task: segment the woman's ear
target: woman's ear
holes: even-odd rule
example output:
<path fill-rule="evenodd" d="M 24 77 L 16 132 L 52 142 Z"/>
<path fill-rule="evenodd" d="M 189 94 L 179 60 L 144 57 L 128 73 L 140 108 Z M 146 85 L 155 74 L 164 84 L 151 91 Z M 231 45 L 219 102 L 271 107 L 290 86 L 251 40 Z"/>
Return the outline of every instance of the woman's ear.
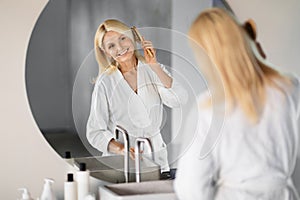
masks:
<path fill-rule="evenodd" d="M 255 42 L 257 35 L 257 33 L 256 24 L 253 19 L 248 19 L 243 25 L 244 28 L 252 40 L 253 39 Z"/>

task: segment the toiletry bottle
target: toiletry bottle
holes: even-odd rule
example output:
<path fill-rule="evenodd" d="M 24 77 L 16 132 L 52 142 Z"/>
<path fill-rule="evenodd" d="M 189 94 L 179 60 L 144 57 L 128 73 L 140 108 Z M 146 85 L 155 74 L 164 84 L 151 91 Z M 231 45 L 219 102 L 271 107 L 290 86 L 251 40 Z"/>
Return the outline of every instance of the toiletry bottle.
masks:
<path fill-rule="evenodd" d="M 77 184 L 74 180 L 73 175 L 73 173 L 68 173 L 67 176 L 67 182 L 64 183 L 64 200 L 77 200 Z"/>
<path fill-rule="evenodd" d="M 72 156 L 71 152 L 70 151 L 66 151 L 64 155 L 64 160 L 69 164 L 70 164 L 71 167 L 68 169 L 73 172 L 73 171 L 78 170 L 79 170 L 78 166 L 75 164 L 75 160 Z"/>
<path fill-rule="evenodd" d="M 71 152 L 70 151 L 66 151 L 64 156 L 64 160 L 72 166 L 74 166 L 74 160 L 71 155 Z"/>
<path fill-rule="evenodd" d="M 84 200 L 96 200 L 96 198 L 94 194 L 88 194 L 85 198 Z"/>
<path fill-rule="evenodd" d="M 79 171 L 76 172 L 76 179 L 78 188 L 77 189 L 78 193 L 77 194 L 78 200 L 84 200 L 84 199 L 89 193 L 89 181 L 90 175 L 88 170 L 86 170 L 86 164 L 84 163 L 79 163 Z"/>
<path fill-rule="evenodd" d="M 41 200 L 56 200 L 56 197 L 53 190 L 52 185 L 54 182 L 54 180 L 53 179 L 49 179 L 48 178 L 44 179 L 45 181 L 42 193 L 40 199 Z"/>
<path fill-rule="evenodd" d="M 22 190 L 23 191 L 22 196 L 22 198 L 18 200 L 33 200 L 33 198 L 31 198 L 30 194 L 27 189 L 28 188 L 21 188 L 17 190 Z"/>

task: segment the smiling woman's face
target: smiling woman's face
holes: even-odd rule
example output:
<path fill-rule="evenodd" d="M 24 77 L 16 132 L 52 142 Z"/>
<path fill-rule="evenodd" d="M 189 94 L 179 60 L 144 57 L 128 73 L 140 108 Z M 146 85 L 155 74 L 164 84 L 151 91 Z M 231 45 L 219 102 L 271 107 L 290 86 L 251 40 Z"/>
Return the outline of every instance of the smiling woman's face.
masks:
<path fill-rule="evenodd" d="M 135 51 L 134 45 L 132 40 L 124 34 L 119 33 L 114 31 L 108 31 L 105 35 L 103 39 L 103 47 L 105 52 L 108 57 L 112 57 L 115 60 L 120 63 L 125 62 L 131 60 L 134 55 L 134 49 Z"/>

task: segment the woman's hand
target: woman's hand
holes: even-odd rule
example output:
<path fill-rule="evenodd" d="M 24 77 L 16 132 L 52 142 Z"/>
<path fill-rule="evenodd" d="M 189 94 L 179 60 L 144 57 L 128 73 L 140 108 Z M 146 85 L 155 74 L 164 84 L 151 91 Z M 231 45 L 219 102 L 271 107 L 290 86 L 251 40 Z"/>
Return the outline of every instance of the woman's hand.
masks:
<path fill-rule="evenodd" d="M 129 155 L 132 160 L 135 160 L 135 152 L 134 148 L 131 147 L 129 150 Z"/>
<path fill-rule="evenodd" d="M 132 160 L 135 160 L 135 151 L 133 147 L 132 146 L 129 150 L 129 155 Z M 140 151 L 141 155 L 143 152 L 144 151 Z"/>
<path fill-rule="evenodd" d="M 108 150 L 109 152 L 117 154 L 122 155 L 124 150 L 124 146 L 123 144 L 116 141 L 117 140 L 112 139 L 109 143 L 108 146 Z"/>
<path fill-rule="evenodd" d="M 142 47 L 144 50 L 144 56 L 147 64 L 153 64 L 157 63 L 156 54 L 156 52 L 151 41 L 144 40 L 144 36 L 143 38 L 143 41 L 141 43 Z"/>
<path fill-rule="evenodd" d="M 117 140 L 112 139 L 109 144 L 108 147 L 109 152 L 121 155 L 124 155 L 125 150 L 124 146 L 125 145 L 121 143 L 116 141 Z M 132 160 L 136 159 L 135 158 L 135 152 L 134 148 L 131 147 L 129 150 L 129 155 Z"/>
<path fill-rule="evenodd" d="M 158 76 L 160 80 L 166 88 L 170 88 L 172 85 L 172 78 L 167 75 L 161 68 L 159 63 L 157 61 L 156 57 L 156 53 L 155 49 L 154 49 L 151 41 L 144 40 L 144 38 L 143 36 L 142 47 L 144 50 L 144 55 L 146 62 L 157 75 Z M 148 52 L 149 50 L 150 52 L 150 53 Z"/>

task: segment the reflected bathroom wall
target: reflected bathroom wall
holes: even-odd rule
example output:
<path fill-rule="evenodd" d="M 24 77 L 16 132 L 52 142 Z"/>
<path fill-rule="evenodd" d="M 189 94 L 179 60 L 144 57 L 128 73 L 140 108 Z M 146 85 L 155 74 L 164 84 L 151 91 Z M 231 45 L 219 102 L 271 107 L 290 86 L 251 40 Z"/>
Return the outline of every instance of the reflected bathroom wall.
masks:
<path fill-rule="evenodd" d="M 188 37 L 186 35 L 191 24 L 198 14 L 203 10 L 212 6 L 212 0 L 204 0 L 200 2 L 197 0 L 188 0 L 184 1 L 179 1 L 172 4 L 172 28 L 174 31 L 172 35 L 172 66 L 173 70 L 178 71 L 185 70 L 184 76 L 188 79 L 188 85 L 184 85 L 187 90 L 189 96 L 188 101 L 183 110 L 172 110 L 172 145 L 168 146 L 169 160 L 173 162 L 173 167 L 176 168 L 178 159 L 186 150 L 193 139 L 196 129 L 197 119 L 199 114 L 198 112 L 196 98 L 200 93 L 207 89 L 206 83 L 201 74 L 195 60 L 193 52 L 189 45 Z M 175 73 L 173 78 L 182 79 Z M 181 81 L 182 83 L 186 83 L 186 81 Z"/>
<path fill-rule="evenodd" d="M 46 9 L 42 12 L 33 32 L 28 49 L 26 64 L 26 76 L 27 92 L 33 113 L 38 124 L 41 130 L 62 129 L 70 129 L 70 110 L 68 105 L 70 100 L 70 94 L 69 89 L 71 89 L 68 62 L 68 50 L 66 38 L 68 37 L 67 20 L 67 1 L 52 1 L 44 8 Z"/>
<path fill-rule="evenodd" d="M 85 1 L 77 0 L 51 0 L 41 14 L 37 22 L 33 31 L 27 53 L 26 68 L 26 84 L 28 97 L 32 112 L 37 123 L 40 129 L 54 148 L 63 149 L 57 152 L 62 155 L 65 150 L 75 149 L 74 156 L 85 156 L 89 153 L 96 154 L 100 154 L 90 146 L 87 152 L 79 139 L 73 140 L 77 133 L 77 131 L 84 132 L 89 111 L 90 100 L 93 87 L 92 80 L 97 76 L 98 70 L 96 61 L 92 62 L 89 70 L 86 75 L 91 78 L 82 80 L 87 87 L 80 97 L 83 106 L 80 121 L 75 128 L 72 111 L 72 95 L 73 85 L 78 71 L 83 61 L 93 49 L 94 35 L 98 25 L 108 18 L 116 18 L 124 22 L 130 26 L 143 27 L 154 27 L 171 28 L 172 14 L 171 0 L 166 0 L 162 1 L 158 0 L 145 1 L 133 0 L 117 0 L 113 1 L 107 0 L 89 0 Z M 163 137 L 168 141 L 171 137 L 171 114 L 170 110 L 166 108 L 167 120 L 163 128 Z M 171 47 L 171 37 L 166 38 L 162 38 L 151 35 L 148 39 L 152 40 L 154 45 L 163 43 L 167 46 Z M 165 65 L 171 66 L 171 57 L 169 52 L 158 52 L 158 60 Z M 59 137 L 61 143 L 55 143 Z M 83 141 L 87 147 L 86 141 Z"/>

